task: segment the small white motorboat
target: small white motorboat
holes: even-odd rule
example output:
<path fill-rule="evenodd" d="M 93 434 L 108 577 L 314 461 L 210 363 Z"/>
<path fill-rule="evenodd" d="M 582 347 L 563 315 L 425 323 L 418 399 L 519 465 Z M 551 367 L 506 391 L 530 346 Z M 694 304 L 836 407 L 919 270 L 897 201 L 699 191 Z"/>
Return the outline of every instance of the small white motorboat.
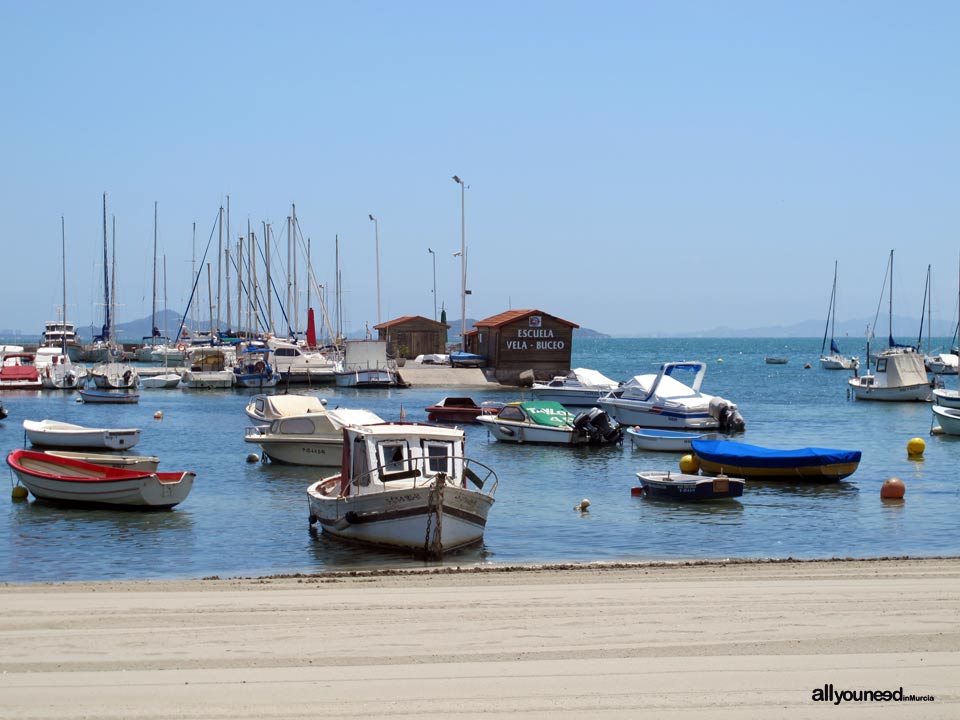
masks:
<path fill-rule="evenodd" d="M 244 442 L 259 444 L 267 458 L 274 462 L 298 465 L 333 468 L 341 466 L 343 452 L 343 428 L 350 425 L 367 425 L 384 423 L 383 418 L 369 411 L 340 408 L 319 413 L 311 413 L 282 417 L 268 426 L 258 425 L 246 428 Z"/>
<path fill-rule="evenodd" d="M 937 432 L 937 427 L 939 427 L 939 433 L 956 436 L 960 435 L 960 409 L 951 407 L 946 407 L 934 404 L 931 408 L 933 412 L 936 423 L 933 432 Z"/>
<path fill-rule="evenodd" d="M 28 439 L 33 446 L 61 448 L 67 447 L 84 448 L 97 448 L 119 450 L 133 448 L 140 440 L 140 430 L 133 428 L 121 429 L 91 428 L 53 420 L 45 419 L 41 421 L 23 420 L 23 426 Z"/>
<path fill-rule="evenodd" d="M 98 465 L 104 465 L 129 470 L 153 472 L 157 470 L 160 460 L 157 456 L 142 456 L 85 452 L 78 452 L 54 450 L 44 450 L 45 454 L 63 458 L 68 458 Z"/>
<path fill-rule="evenodd" d="M 157 375 L 141 376 L 140 381 L 141 388 L 146 389 L 172 389 L 178 387 L 181 380 L 180 375 L 174 372 L 169 372 Z"/>
<path fill-rule="evenodd" d="M 742 432 L 746 426 L 735 404 L 723 398 L 706 394 L 700 391 L 707 364 L 697 361 L 662 363 L 657 374 L 637 375 L 618 389 L 600 397 L 599 406 L 621 425 L 662 428 L 680 430 L 719 430 L 727 432 Z M 694 373 L 694 378 L 690 386 L 674 378 L 674 373 Z"/>
<path fill-rule="evenodd" d="M 509 402 L 495 415 L 482 415 L 477 418 L 497 440 L 518 443 L 538 443 L 568 445 L 599 445 L 616 443 L 622 438 L 619 426 L 602 410 L 594 408 L 575 415 L 558 402 Z"/>
<path fill-rule="evenodd" d="M 536 400 L 558 402 L 567 407 L 592 407 L 597 406 L 601 396 L 618 388 L 620 384 L 595 370 L 583 368 L 574 368 L 566 376 L 557 376 L 546 383 L 533 383 L 531 390 L 531 394 Z"/>
<path fill-rule="evenodd" d="M 191 490 L 195 474 L 189 471 L 165 473 L 125 469 L 90 463 L 75 459 L 53 456 L 45 453 L 19 449 L 7 455 L 7 462 L 23 485 L 38 499 L 84 505 L 156 509 L 171 508 L 183 501 Z"/>
<path fill-rule="evenodd" d="M 939 354 L 925 358 L 925 364 L 931 373 L 938 375 L 957 375 L 960 364 L 960 356 L 953 353 L 939 353 Z"/>
<path fill-rule="evenodd" d="M 232 368 L 235 356 L 232 349 L 228 349 L 218 346 L 197 346 L 190 350 L 187 363 L 187 368 L 181 379 L 183 389 L 221 389 L 232 388 L 234 384 L 234 375 Z"/>
<path fill-rule="evenodd" d="M 344 429 L 343 472 L 311 484 L 307 490 L 311 526 L 318 522 L 324 533 L 340 538 L 397 549 L 433 557 L 481 542 L 498 482 L 496 474 L 491 468 L 464 456 L 465 435 L 463 429 L 411 423 L 386 423 L 378 425 L 351 426 Z"/>
<path fill-rule="evenodd" d="M 720 439 L 720 433 L 693 433 L 652 428 L 642 428 L 637 427 L 624 429 L 634 447 L 646 450 L 666 452 L 692 452 L 692 441 L 696 439 Z"/>

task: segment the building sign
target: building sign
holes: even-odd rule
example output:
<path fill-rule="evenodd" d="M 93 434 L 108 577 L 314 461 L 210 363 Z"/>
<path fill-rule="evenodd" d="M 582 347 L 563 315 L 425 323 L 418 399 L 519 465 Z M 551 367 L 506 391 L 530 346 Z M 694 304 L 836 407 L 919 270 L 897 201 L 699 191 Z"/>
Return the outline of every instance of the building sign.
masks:
<path fill-rule="evenodd" d="M 531 316 L 529 328 L 517 328 L 515 338 L 509 338 L 504 333 L 504 342 L 506 349 L 520 351 L 563 351 L 566 347 L 566 340 L 555 338 L 554 329 L 541 327 L 541 316 Z"/>

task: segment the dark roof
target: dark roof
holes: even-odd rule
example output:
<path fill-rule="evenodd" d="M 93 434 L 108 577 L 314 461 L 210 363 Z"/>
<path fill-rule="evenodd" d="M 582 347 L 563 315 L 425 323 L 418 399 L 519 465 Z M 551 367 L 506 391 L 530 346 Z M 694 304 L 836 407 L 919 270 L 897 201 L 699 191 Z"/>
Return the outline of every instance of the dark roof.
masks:
<path fill-rule="evenodd" d="M 519 309 L 517 310 L 510 310 L 487 318 L 474 323 L 474 327 L 500 327 L 533 315 L 543 315 L 574 328 L 581 327 L 577 324 L 550 314 L 537 309 Z"/>
<path fill-rule="evenodd" d="M 435 324 L 441 327 L 449 329 L 450 325 L 417 315 L 412 316 L 405 316 L 390 320 L 387 321 L 374 326 L 376 330 L 391 328 L 401 325 L 414 320 L 423 321 Z"/>

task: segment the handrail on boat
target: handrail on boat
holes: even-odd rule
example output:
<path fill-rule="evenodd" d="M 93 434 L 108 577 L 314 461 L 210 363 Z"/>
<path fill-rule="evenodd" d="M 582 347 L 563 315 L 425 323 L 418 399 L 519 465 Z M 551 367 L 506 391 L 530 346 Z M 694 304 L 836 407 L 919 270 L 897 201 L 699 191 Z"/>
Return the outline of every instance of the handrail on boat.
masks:
<path fill-rule="evenodd" d="M 349 495 L 354 495 L 362 488 L 364 493 L 368 493 L 373 480 L 377 480 L 382 492 L 391 491 L 390 482 L 404 479 L 413 479 L 413 488 L 431 487 L 439 476 L 444 475 L 449 484 L 452 479 L 458 486 L 461 479 L 469 480 L 478 491 L 491 497 L 495 494 L 499 481 L 496 472 L 484 463 L 462 456 L 450 455 L 446 456 L 424 456 L 403 460 L 404 469 L 397 472 L 386 472 L 386 467 L 380 465 L 359 476 L 353 478 L 347 486 Z M 462 479 L 443 471 L 431 471 L 427 462 L 440 460 L 454 461 L 454 468 L 457 461 L 461 461 Z M 320 490 L 325 494 L 341 486 L 342 476 L 336 476 L 327 479 L 321 483 Z"/>

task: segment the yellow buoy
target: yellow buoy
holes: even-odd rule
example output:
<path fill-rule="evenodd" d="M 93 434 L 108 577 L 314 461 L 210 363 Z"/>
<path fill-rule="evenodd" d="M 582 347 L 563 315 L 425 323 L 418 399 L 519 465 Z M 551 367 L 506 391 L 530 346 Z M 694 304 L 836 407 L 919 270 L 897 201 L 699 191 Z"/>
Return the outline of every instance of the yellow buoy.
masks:
<path fill-rule="evenodd" d="M 694 474 L 698 473 L 700 468 L 699 463 L 695 456 L 687 454 L 682 457 L 679 462 L 679 467 L 682 473 L 690 474 Z"/>
<path fill-rule="evenodd" d="M 28 498 L 28 493 L 27 488 L 21 485 L 17 485 L 12 488 L 12 500 L 22 500 Z"/>
<path fill-rule="evenodd" d="M 907 447 L 908 456 L 913 457 L 921 457 L 925 450 L 925 441 L 919 437 L 915 437 L 908 440 Z"/>
<path fill-rule="evenodd" d="M 886 480 L 881 487 L 880 495 L 882 499 L 903 499 L 905 494 L 905 485 L 901 479 L 895 477 Z"/>

